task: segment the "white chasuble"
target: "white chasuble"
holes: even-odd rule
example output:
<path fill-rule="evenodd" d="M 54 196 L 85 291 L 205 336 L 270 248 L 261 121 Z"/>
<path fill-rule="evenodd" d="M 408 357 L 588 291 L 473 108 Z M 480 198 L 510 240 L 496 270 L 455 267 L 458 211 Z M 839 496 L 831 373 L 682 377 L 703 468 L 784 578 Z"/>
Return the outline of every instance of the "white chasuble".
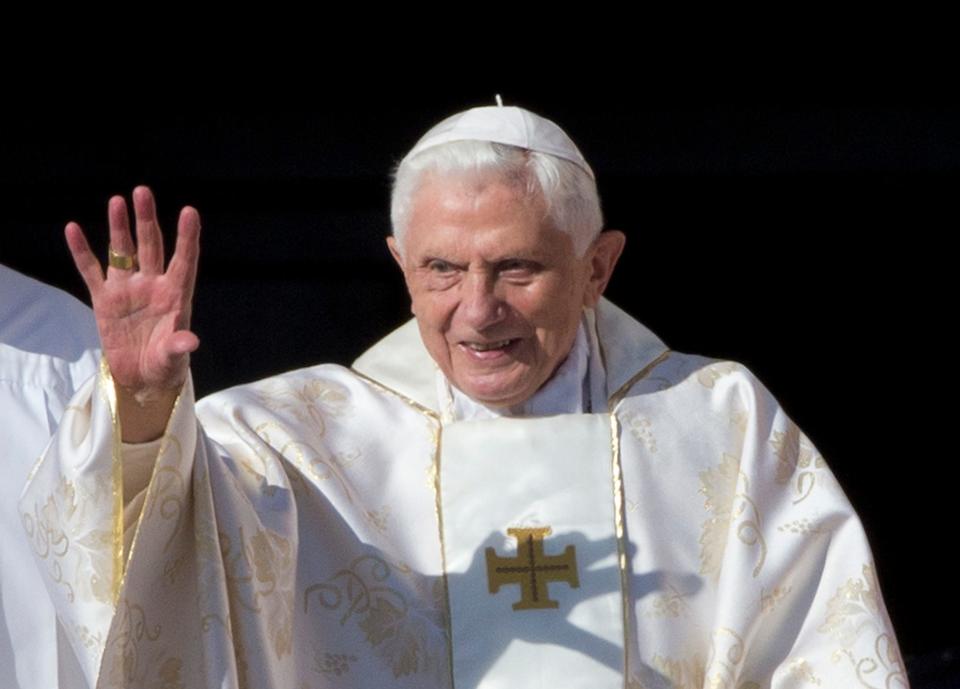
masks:
<path fill-rule="evenodd" d="M 93 687 L 423 688 L 623 686 L 632 689 L 903 687 L 908 684 L 862 526 L 820 455 L 751 373 L 738 364 L 669 352 L 653 334 L 606 301 L 594 313 L 587 313 L 589 408 L 601 413 L 525 419 L 455 420 L 438 394 L 437 371 L 410 323 L 379 343 L 349 370 L 335 366 L 312 367 L 219 393 L 194 406 L 189 384 L 181 394 L 143 494 L 116 496 L 124 469 L 105 377 L 89 383 L 77 396 L 19 503 L 48 592 Z"/>
<path fill-rule="evenodd" d="M 457 422 L 443 428 L 441 469 L 441 515 L 451 619 L 453 667 L 458 685 L 488 689 L 522 686 L 623 687 L 623 602 L 617 533 L 619 470 L 614 461 L 610 416 L 598 414 L 581 414 L 532 419 L 503 419 Z"/>

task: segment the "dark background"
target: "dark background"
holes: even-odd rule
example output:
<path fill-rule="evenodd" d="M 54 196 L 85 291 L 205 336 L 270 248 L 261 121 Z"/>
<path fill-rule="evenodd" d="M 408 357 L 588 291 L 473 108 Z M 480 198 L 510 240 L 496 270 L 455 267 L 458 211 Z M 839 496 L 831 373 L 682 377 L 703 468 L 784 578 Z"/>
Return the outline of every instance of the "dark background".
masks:
<path fill-rule="evenodd" d="M 957 262 L 949 234 L 956 225 L 956 191 L 960 173 L 960 107 L 911 97 L 870 97 L 837 90 L 816 98 L 718 98 L 701 102 L 669 97 L 644 98 L 640 82 L 594 95 L 560 90 L 503 92 L 504 101 L 540 112 L 565 127 L 596 170 L 608 225 L 627 232 L 628 246 L 607 295 L 653 330 L 673 349 L 742 361 L 768 386 L 825 456 L 862 517 L 875 552 L 881 584 L 916 686 L 932 665 L 957 665 L 959 599 L 954 582 L 958 490 L 957 451 L 949 449 L 956 429 L 952 355 L 947 351 Z M 403 284 L 382 241 L 389 231 L 389 171 L 427 127 L 454 111 L 492 102 L 493 89 L 359 99 L 332 92 L 316 99 L 276 99 L 275 94 L 158 106 L 127 95 L 122 104 L 89 92 L 81 104 L 48 101 L 5 112 L 0 140 L 0 259 L 4 264 L 83 296 L 61 234 L 66 220 L 80 221 L 100 255 L 106 255 L 105 201 L 144 182 L 155 190 L 164 228 L 170 236 L 181 205 L 197 206 L 203 221 L 202 256 L 193 327 L 202 341 L 192 367 L 199 394 L 298 367 L 329 361 L 346 364 L 410 314 Z"/>

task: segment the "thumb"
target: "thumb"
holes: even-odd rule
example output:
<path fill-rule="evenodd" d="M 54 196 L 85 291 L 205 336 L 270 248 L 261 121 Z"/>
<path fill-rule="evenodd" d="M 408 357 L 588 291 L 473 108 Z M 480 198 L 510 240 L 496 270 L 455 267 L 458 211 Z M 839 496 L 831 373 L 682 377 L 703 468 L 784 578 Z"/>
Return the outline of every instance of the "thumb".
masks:
<path fill-rule="evenodd" d="M 181 330 L 170 335 L 167 345 L 169 352 L 173 355 L 181 355 L 190 353 L 197 350 L 199 346 L 199 338 L 192 331 L 186 330 Z"/>

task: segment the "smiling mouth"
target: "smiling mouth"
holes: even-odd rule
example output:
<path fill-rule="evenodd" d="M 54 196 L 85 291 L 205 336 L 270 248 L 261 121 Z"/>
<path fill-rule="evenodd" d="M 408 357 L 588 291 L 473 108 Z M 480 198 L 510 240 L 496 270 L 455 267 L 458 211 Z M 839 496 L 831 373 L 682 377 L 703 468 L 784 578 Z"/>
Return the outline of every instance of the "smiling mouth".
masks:
<path fill-rule="evenodd" d="M 493 359 L 508 352 L 514 345 L 520 341 L 518 337 L 491 342 L 476 342 L 464 341 L 460 343 L 460 347 L 469 355 L 474 358 L 484 360 Z"/>
<path fill-rule="evenodd" d="M 461 343 L 466 347 L 474 351 L 481 352 L 503 349 L 507 347 L 516 340 L 514 339 L 507 339 L 489 343 L 467 342 Z"/>

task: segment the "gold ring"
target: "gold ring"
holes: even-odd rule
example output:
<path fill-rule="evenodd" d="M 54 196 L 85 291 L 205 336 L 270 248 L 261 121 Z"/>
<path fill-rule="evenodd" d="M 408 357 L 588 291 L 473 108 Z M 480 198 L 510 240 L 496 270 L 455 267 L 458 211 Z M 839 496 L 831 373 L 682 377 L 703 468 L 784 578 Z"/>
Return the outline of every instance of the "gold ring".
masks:
<path fill-rule="evenodd" d="M 137 267 L 137 260 L 135 255 L 127 255 L 119 253 L 110 248 L 108 250 L 108 263 L 110 267 L 122 270 L 135 270 Z"/>

